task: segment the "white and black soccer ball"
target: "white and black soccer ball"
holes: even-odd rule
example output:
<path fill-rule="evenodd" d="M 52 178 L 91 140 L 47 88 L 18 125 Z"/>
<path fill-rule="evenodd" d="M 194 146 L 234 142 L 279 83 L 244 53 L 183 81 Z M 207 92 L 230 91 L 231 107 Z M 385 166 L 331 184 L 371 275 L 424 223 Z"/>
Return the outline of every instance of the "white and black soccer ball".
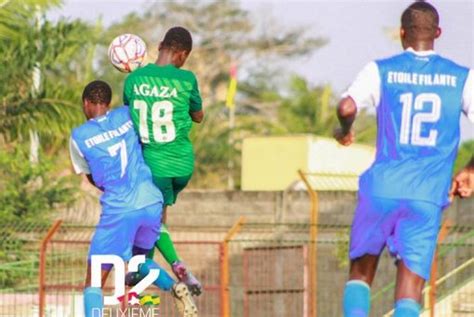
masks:
<path fill-rule="evenodd" d="M 132 34 L 123 34 L 116 37 L 111 43 L 109 47 L 108 52 L 109 59 L 114 67 L 118 69 L 119 71 L 129 73 L 142 66 L 145 61 L 147 52 L 146 44 L 139 36 Z"/>

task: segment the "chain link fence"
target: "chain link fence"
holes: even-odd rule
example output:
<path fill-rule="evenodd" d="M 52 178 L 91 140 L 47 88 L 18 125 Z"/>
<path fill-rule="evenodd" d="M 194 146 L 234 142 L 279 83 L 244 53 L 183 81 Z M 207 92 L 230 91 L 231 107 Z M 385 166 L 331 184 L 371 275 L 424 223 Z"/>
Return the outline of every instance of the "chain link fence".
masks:
<path fill-rule="evenodd" d="M 320 225 L 316 248 L 317 260 L 317 273 L 316 296 L 309 296 L 308 273 L 311 269 L 309 265 L 308 252 L 310 245 L 309 234 L 310 226 L 306 224 L 265 224 L 249 223 L 243 225 L 241 231 L 229 244 L 231 252 L 230 263 L 232 274 L 230 287 L 232 291 L 232 316 L 315 316 L 310 314 L 311 301 L 315 300 L 317 316 L 342 316 L 342 298 L 344 286 L 348 275 L 348 266 L 347 255 L 349 227 L 334 225 Z M 449 232 L 448 237 L 439 247 L 439 253 L 435 311 L 434 316 L 451 317 L 474 316 L 474 228 L 468 227 L 453 226 L 448 228 Z M 393 259 L 385 251 L 381 257 L 372 291 L 372 301 L 371 316 L 390 316 L 393 304 L 396 268 Z M 430 316 L 428 295 L 424 301 L 425 312 L 423 316 Z M 426 295 L 430 292 L 427 283 Z"/>
<path fill-rule="evenodd" d="M 347 248 L 349 227 L 344 225 L 318 225 L 317 243 L 313 246 L 310 239 L 310 225 L 306 223 L 257 223 L 243 222 L 235 231 L 235 235 L 226 239 L 226 228 L 175 227 L 171 229 L 179 253 L 191 269 L 204 284 L 204 294 L 196 300 L 201 316 L 272 317 L 312 316 L 311 309 L 315 306 L 316 316 L 342 316 L 341 303 L 343 289 L 347 278 Z M 85 277 L 86 257 L 94 227 L 62 224 L 46 245 L 44 262 L 45 266 L 43 283 L 40 283 L 41 242 L 48 233 L 49 226 L 39 225 L 9 224 L 0 228 L 1 261 L 0 266 L 0 316 L 40 316 L 39 290 L 44 290 L 44 315 L 53 317 L 82 316 L 82 290 Z M 434 316 L 457 317 L 473 316 L 474 309 L 474 227 L 452 226 L 439 249 L 438 281 Z M 372 290 L 372 316 L 389 316 L 392 308 L 395 274 L 395 267 L 391 258 L 385 254 L 381 258 L 378 272 Z M 177 317 L 170 295 L 161 293 L 159 316 Z M 317 258 L 315 290 L 309 283 L 311 268 L 308 251 L 315 246 Z M 155 259 L 167 269 L 168 267 L 157 254 Z M 146 294 L 159 294 L 150 287 Z M 108 284 L 105 291 L 109 293 L 114 285 Z M 228 298 L 229 307 L 227 314 L 224 307 Z M 423 316 L 430 316 L 427 310 Z"/>
<path fill-rule="evenodd" d="M 0 225 L 0 316 L 38 316 L 38 293 L 39 285 L 38 281 L 39 255 L 40 242 L 42 238 L 48 231 L 49 225 L 30 223 L 9 223 Z"/>

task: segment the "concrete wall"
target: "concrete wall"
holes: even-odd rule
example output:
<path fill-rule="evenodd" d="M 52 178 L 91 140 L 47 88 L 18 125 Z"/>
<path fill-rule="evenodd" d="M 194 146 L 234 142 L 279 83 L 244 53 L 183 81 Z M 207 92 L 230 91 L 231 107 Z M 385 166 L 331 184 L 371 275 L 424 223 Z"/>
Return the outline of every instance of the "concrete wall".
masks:
<path fill-rule="evenodd" d="M 305 191 L 275 192 L 211 191 L 189 191 L 182 193 L 177 204 L 169 209 L 169 225 L 224 226 L 230 226 L 242 215 L 246 217 L 249 222 L 280 223 L 284 222 L 299 223 L 309 222 L 310 216 L 310 199 Z M 350 225 L 356 203 L 356 192 L 320 192 L 319 196 L 320 206 L 320 214 L 319 223 L 326 224 Z M 458 200 L 449 208 L 445 212 L 445 217 L 449 218 L 456 224 L 466 226 L 474 226 L 474 199 L 468 200 Z"/>
<path fill-rule="evenodd" d="M 273 224 L 284 223 L 298 223 L 305 224 L 309 222 L 310 200 L 305 191 L 278 192 L 204 191 L 186 191 L 180 195 L 179 202 L 169 210 L 168 218 L 175 241 L 222 241 L 225 234 L 241 215 L 246 216 L 248 222 Z M 230 289 L 232 304 L 232 316 L 243 316 L 245 281 L 243 254 L 248 248 L 265 247 L 292 245 L 302 246 L 307 245 L 308 233 L 308 226 L 257 226 L 257 231 L 250 226 L 244 228 L 229 245 L 230 263 Z M 341 259 L 348 253 L 338 241 L 349 231 L 341 228 L 327 228 L 319 230 L 318 257 L 318 311 L 320 316 L 340 316 L 342 294 L 347 275 L 347 267 L 341 266 Z M 350 225 L 356 202 L 356 192 L 323 192 L 319 194 L 320 204 L 320 223 L 328 225 Z M 178 245 L 179 253 L 199 276 L 215 276 L 219 272 L 218 251 L 215 246 L 209 246 L 207 250 L 200 246 L 186 244 Z M 269 268 L 273 268 L 275 272 L 294 272 L 295 276 L 285 273 L 285 278 L 295 277 L 302 270 L 300 258 L 278 256 L 279 252 L 277 248 L 273 253 L 264 253 L 261 262 L 250 268 L 251 278 L 255 281 L 267 281 L 261 273 Z M 63 213 L 61 217 L 69 221 L 84 224 L 95 224 L 98 218 L 99 210 L 96 198 L 89 197 L 82 200 L 76 208 Z M 446 211 L 446 215 L 457 225 L 474 227 L 474 200 L 458 200 Z M 440 263 L 440 274 L 444 275 L 474 255 L 471 243 L 459 247 Z M 393 260 L 385 253 L 379 263 L 379 272 L 373 287 L 374 294 L 395 279 Z M 377 301 L 372 309 L 374 316 L 382 316 L 392 308 L 392 295 L 388 294 Z M 289 316 L 284 314 L 262 314 L 258 316 Z M 204 250 L 210 254 L 209 259 L 204 260 Z M 455 280 L 451 287 L 458 285 L 459 281 Z M 281 304 L 276 300 L 274 309 Z M 275 258 L 282 263 L 273 263 Z M 274 278 L 282 277 L 275 273 Z"/>
<path fill-rule="evenodd" d="M 213 191 L 188 190 L 180 194 L 177 204 L 169 209 L 168 223 L 173 226 L 231 227 L 240 216 L 245 216 L 248 222 L 279 223 L 285 222 L 298 223 L 304 223 L 309 222 L 310 210 L 310 201 L 306 191 L 272 192 Z M 319 196 L 320 206 L 320 214 L 319 223 L 326 224 L 350 225 L 356 202 L 356 192 L 320 192 Z M 60 216 L 68 221 L 84 224 L 95 224 L 99 217 L 100 209 L 96 197 L 89 195 L 79 201 L 78 205 L 71 209 L 63 212 Z M 445 211 L 445 217 L 449 217 L 455 224 L 466 226 L 474 226 L 474 199 L 467 200 L 456 200 L 452 206 Z"/>

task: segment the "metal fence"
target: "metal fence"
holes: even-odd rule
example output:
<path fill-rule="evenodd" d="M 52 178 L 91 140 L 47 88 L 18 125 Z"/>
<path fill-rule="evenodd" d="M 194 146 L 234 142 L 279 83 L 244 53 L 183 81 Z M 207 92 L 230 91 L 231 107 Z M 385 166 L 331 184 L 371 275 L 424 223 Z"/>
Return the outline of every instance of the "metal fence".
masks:
<path fill-rule="evenodd" d="M 38 286 L 39 248 L 41 239 L 47 232 L 49 225 L 30 223 L 9 223 L 3 224 L 0 228 L 0 316 L 37 316 L 38 312 Z"/>
<path fill-rule="evenodd" d="M 317 262 L 316 266 L 317 270 L 316 282 L 313 291 L 309 282 L 311 269 L 309 255 L 311 244 L 309 236 L 310 228 L 309 224 L 277 224 L 243 223 L 239 232 L 229 243 L 230 264 L 231 274 L 230 287 L 232 299 L 232 316 L 283 316 L 342 316 L 342 294 L 348 273 L 347 258 L 348 238 L 349 228 L 344 226 L 319 226 L 316 250 Z M 438 265 L 433 301 L 434 311 L 432 316 L 430 309 L 430 283 L 425 287 L 424 316 L 461 317 L 474 315 L 474 228 L 448 226 L 447 236 L 439 248 Z M 385 252 L 381 257 L 376 278 L 372 290 L 371 316 L 390 316 L 393 304 L 396 268 L 393 259 Z"/>
<path fill-rule="evenodd" d="M 82 293 L 84 285 L 87 254 L 94 227 L 55 223 L 51 226 L 9 224 L 0 228 L 0 247 L 0 316 L 63 317 L 83 316 L 83 300 Z M 223 250 L 223 242 L 218 240 L 210 241 L 199 238 L 200 234 L 195 234 L 193 241 L 177 240 L 176 245 L 178 251 L 198 278 L 202 281 L 205 295 L 198 297 L 196 301 L 202 316 L 222 316 L 222 294 L 225 289 L 222 284 Z M 177 316 L 172 298 L 169 294 L 160 292 L 161 302 L 159 306 L 159 316 Z M 156 259 L 164 268 L 169 266 L 157 255 Z M 146 294 L 155 295 L 159 292 L 150 287 Z M 105 287 L 105 293 L 110 292 L 113 286 L 109 282 Z M 118 307 L 112 307 L 111 312 L 116 311 Z"/>
<path fill-rule="evenodd" d="M 44 309 L 54 316 L 69 317 L 82 315 L 82 292 L 85 275 L 85 269 L 88 247 L 93 231 L 91 227 L 63 225 L 47 244 L 46 255 L 47 261 L 44 271 L 45 276 L 44 283 L 39 289 L 44 289 Z M 204 285 L 204 295 L 195 299 L 202 316 L 221 316 L 221 294 L 222 288 L 221 283 L 222 241 L 213 241 L 195 240 L 193 241 L 176 241 L 177 252 L 186 260 L 188 266 Z M 160 316 L 178 316 L 175 310 L 172 297 L 168 293 L 160 292 L 154 286 L 146 293 L 152 295 L 160 295 L 161 301 L 159 308 Z M 158 254 L 154 258 L 165 268 L 169 267 Z M 109 292 L 112 287 L 109 280 L 105 287 Z"/>
<path fill-rule="evenodd" d="M 232 228 L 171 228 L 179 253 L 199 279 L 203 281 L 205 293 L 196 300 L 201 316 L 246 317 L 341 316 L 341 297 L 348 270 L 346 258 L 349 227 L 337 225 L 318 225 L 316 243 L 312 244 L 310 224 L 304 223 L 252 223 L 241 220 Z M 82 294 L 88 245 L 94 228 L 63 224 L 52 234 L 49 226 L 8 224 L 0 228 L 0 316 L 41 316 L 61 317 L 82 316 Z M 438 276 L 434 294 L 436 301 L 434 316 L 451 317 L 474 315 L 474 228 L 450 226 L 445 239 L 439 249 Z M 372 291 L 372 316 L 390 316 L 393 299 L 393 285 L 395 270 L 392 259 L 384 253 Z M 162 302 L 159 308 L 160 316 L 166 317 L 177 316 L 169 294 L 160 293 Z M 310 257 L 310 248 L 315 248 L 317 262 L 313 266 Z M 312 269 L 315 269 L 315 284 L 310 283 Z M 167 269 L 166 265 L 156 254 L 156 259 Z M 430 290 L 428 288 L 425 304 L 429 301 Z M 430 316 L 431 312 L 426 310 L 423 316 Z M 155 293 L 150 287 L 149 293 Z"/>

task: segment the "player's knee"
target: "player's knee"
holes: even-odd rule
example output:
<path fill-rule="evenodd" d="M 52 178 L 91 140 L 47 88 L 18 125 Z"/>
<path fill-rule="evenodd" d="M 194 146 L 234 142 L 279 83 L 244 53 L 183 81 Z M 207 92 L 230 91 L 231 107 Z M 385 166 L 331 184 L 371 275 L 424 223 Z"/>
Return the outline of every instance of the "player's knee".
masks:
<path fill-rule="evenodd" d="M 409 269 L 403 261 L 399 261 L 398 266 L 397 280 L 396 295 L 396 300 L 400 299 L 409 298 L 417 301 L 421 301 L 422 292 L 425 282 L 424 278 Z"/>
<path fill-rule="evenodd" d="M 350 271 L 350 275 L 349 280 L 359 280 L 364 282 L 371 286 L 375 275 L 375 271 L 377 266 L 377 259 L 375 256 L 373 259 L 366 256 L 359 258 L 352 261 Z"/>

